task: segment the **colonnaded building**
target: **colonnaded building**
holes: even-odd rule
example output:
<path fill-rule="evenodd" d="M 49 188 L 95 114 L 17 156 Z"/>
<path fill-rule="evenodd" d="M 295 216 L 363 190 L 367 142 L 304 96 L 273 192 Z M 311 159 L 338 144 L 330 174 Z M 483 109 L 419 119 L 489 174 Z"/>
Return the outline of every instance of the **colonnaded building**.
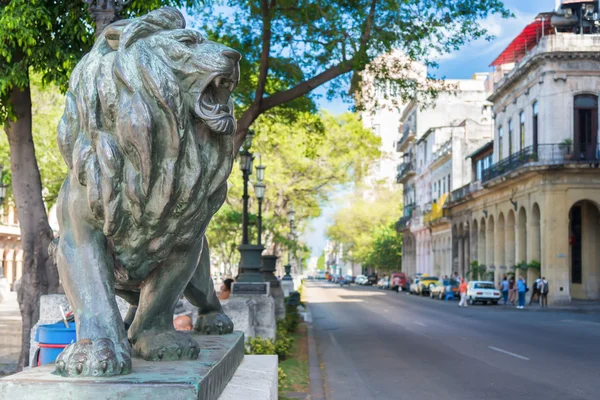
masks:
<path fill-rule="evenodd" d="M 455 271 L 464 276 L 476 265 L 485 266 L 487 278 L 497 281 L 504 275 L 525 275 L 529 282 L 543 274 L 550 282 L 549 302 L 555 303 L 579 299 L 600 300 L 600 146 L 598 142 L 598 97 L 600 93 L 600 38 L 598 1 L 565 0 L 552 12 L 539 14 L 492 63 L 494 70 L 483 85 L 488 92 L 478 105 L 469 104 L 470 115 L 462 114 L 453 121 L 444 121 L 445 128 L 434 129 L 425 109 L 420 119 L 417 111 L 406 110 L 402 122 L 404 133 L 397 149 L 404 152 L 404 161 L 399 168 L 398 181 L 404 185 L 405 216 L 396 224 L 404 236 L 403 270 L 409 274 L 422 273 L 449 275 Z M 452 173 L 448 176 L 437 172 L 443 160 L 452 160 Z M 485 110 L 488 103 L 493 122 L 485 133 Z M 473 116 L 481 108 L 480 121 Z M 480 143 L 489 134 L 493 139 Z M 455 101 L 462 101 L 462 90 Z M 455 143 L 461 154 L 455 154 Z M 456 120 L 465 120 L 457 126 Z"/>

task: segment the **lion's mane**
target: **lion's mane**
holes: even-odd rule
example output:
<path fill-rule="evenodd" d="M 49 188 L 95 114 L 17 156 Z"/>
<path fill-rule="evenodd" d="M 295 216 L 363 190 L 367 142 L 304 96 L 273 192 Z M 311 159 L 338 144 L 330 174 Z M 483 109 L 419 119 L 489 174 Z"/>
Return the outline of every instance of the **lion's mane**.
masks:
<path fill-rule="evenodd" d="M 203 234 L 210 219 L 225 199 L 226 181 L 232 166 L 232 137 L 197 133 L 198 129 L 208 132 L 206 127 L 199 128 L 183 98 L 185 94 L 180 86 L 180 80 L 150 46 L 133 46 L 137 42 L 170 30 L 185 29 L 185 21 L 180 12 L 172 8 L 165 8 L 140 18 L 115 23 L 108 27 L 97 40 L 91 52 L 83 58 L 72 73 L 64 113 L 57 132 L 60 151 L 69 168 L 69 180 L 76 180 L 86 188 L 91 222 L 101 229 L 113 246 L 118 260 L 135 268 L 163 260 L 175 246 L 189 244 Z"/>

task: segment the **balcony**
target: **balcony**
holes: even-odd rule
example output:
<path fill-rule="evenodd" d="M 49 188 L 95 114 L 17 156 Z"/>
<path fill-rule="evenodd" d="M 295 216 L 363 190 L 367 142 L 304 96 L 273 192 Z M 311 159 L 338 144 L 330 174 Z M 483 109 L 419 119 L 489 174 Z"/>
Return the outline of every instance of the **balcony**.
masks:
<path fill-rule="evenodd" d="M 472 182 L 462 187 L 451 192 L 447 203 L 455 203 L 461 201 L 471 194 L 478 191 L 482 189 L 481 181 L 475 181 L 477 182 Z"/>
<path fill-rule="evenodd" d="M 535 147 L 530 146 L 504 159 L 482 171 L 481 181 L 485 183 L 502 176 L 526 167 L 542 167 L 559 166 L 569 164 L 596 164 L 600 163 L 600 145 L 593 149 L 587 149 L 569 144 L 562 143 L 560 144 L 540 144 Z"/>
<path fill-rule="evenodd" d="M 401 138 L 397 143 L 396 146 L 396 151 L 399 152 L 406 152 L 409 143 L 411 143 L 415 138 L 415 134 L 413 130 L 409 128 L 405 129 Z"/>
<path fill-rule="evenodd" d="M 416 173 L 414 165 L 415 164 L 411 161 L 407 162 L 405 162 L 399 165 L 397 169 L 398 173 L 396 179 L 397 179 L 397 183 L 403 183 L 409 178 L 415 175 Z"/>
<path fill-rule="evenodd" d="M 438 149 L 438 150 L 434 152 L 432 156 L 433 162 L 435 162 L 444 157 L 451 154 L 452 152 L 452 138 L 441 145 Z"/>

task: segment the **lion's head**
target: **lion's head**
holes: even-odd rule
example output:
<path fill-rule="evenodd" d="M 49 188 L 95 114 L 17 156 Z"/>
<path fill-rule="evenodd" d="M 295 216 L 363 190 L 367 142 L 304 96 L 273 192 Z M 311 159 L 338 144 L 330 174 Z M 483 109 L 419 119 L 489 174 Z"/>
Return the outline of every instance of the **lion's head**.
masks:
<path fill-rule="evenodd" d="M 233 135 L 236 129 L 231 93 L 238 83 L 240 54 L 230 48 L 205 39 L 196 31 L 185 29 L 185 19 L 175 8 L 164 7 L 137 19 L 119 21 L 107 27 L 98 38 L 92 50 L 81 60 L 72 73 L 64 115 L 58 127 L 59 148 L 70 170 L 70 179 L 87 188 L 87 199 L 92 220 L 111 238 L 128 252 L 139 253 L 139 248 L 145 248 L 149 259 L 162 259 L 174 245 L 189 242 L 203 232 L 212 216 L 224 201 L 226 180 L 230 173 L 233 160 Z M 82 200 L 64 199 L 70 203 Z M 76 207 L 82 204 L 68 204 Z"/>

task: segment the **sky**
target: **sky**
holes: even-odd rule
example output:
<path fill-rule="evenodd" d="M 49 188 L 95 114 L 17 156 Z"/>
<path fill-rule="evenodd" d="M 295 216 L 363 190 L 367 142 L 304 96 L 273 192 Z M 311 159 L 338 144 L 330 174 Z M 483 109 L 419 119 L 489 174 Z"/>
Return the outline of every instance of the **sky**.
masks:
<path fill-rule="evenodd" d="M 555 7 L 555 0 L 504 0 L 505 6 L 512 11 L 516 18 L 506 20 L 494 15 L 482 23 L 496 38 L 491 42 L 483 40 L 470 43 L 458 51 L 443 56 L 438 60 L 439 68 L 428 72 L 438 78 L 457 79 L 469 79 L 477 72 L 491 72 L 490 64 L 526 25 L 532 22 L 538 13 L 546 11 L 552 11 Z M 333 202 L 324 207 L 322 216 L 310 222 L 308 231 L 304 234 L 304 240 L 312 249 L 312 255 L 318 257 L 323 250 L 325 242 L 325 231 L 333 216 L 340 205 L 340 200 L 346 196 L 342 191 Z M 323 99 L 319 102 L 320 107 L 334 114 L 342 113 L 348 110 L 350 105 L 336 99 L 329 101 Z"/>

